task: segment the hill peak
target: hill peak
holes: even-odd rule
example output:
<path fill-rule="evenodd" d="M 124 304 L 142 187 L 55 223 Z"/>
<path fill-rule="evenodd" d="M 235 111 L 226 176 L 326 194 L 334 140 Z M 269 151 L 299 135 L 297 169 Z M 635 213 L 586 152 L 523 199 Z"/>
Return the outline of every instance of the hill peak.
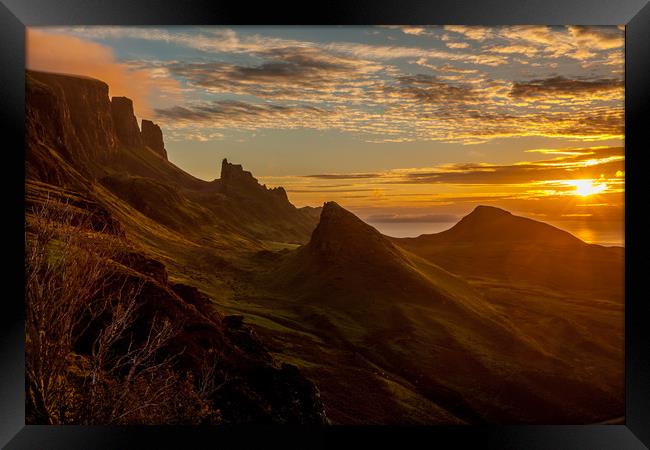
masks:
<path fill-rule="evenodd" d="M 497 207 L 484 205 L 477 205 L 469 216 L 474 215 L 499 217 L 512 216 L 512 213 L 503 209 Z"/>
<path fill-rule="evenodd" d="M 324 202 L 321 212 L 320 221 L 316 231 L 320 231 L 320 234 L 331 231 L 340 232 L 346 231 L 348 232 L 371 233 L 380 234 L 377 230 L 364 222 L 355 215 L 342 207 L 334 201 Z"/>
<path fill-rule="evenodd" d="M 492 206 L 479 205 L 469 214 L 463 218 L 453 227 L 449 230 L 439 234 L 441 237 L 478 242 L 489 242 L 542 241 L 548 244 L 575 244 L 581 241 L 571 234 L 543 222 L 515 215 L 508 211 Z"/>
<path fill-rule="evenodd" d="M 517 217 L 512 215 L 509 211 L 496 207 L 484 205 L 478 205 L 468 214 L 459 221 L 454 228 L 459 227 L 466 227 L 470 226 L 475 227 L 480 227 L 489 226 L 496 223 L 505 224 L 510 222 Z"/>
<path fill-rule="evenodd" d="M 352 213 L 346 210 L 334 201 L 328 201 L 323 204 L 321 215 L 321 219 L 324 215 L 326 217 L 342 215 L 348 214 L 356 218 Z"/>
<path fill-rule="evenodd" d="M 395 255 L 399 253 L 392 244 L 376 229 L 364 222 L 351 212 L 342 207 L 335 202 L 331 201 L 324 203 L 321 213 L 319 223 L 313 233 L 308 247 L 313 251 L 328 259 L 339 259 L 348 257 L 356 259 L 362 259 L 366 257 L 386 257 L 387 252 Z"/>

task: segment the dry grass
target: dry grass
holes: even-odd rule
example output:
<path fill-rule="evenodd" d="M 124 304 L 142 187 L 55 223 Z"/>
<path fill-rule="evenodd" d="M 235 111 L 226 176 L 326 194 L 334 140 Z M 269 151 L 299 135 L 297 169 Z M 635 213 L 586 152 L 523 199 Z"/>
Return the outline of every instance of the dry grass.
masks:
<path fill-rule="evenodd" d="M 123 237 L 97 232 L 83 215 L 67 204 L 49 200 L 32 209 L 26 224 L 25 281 L 26 309 L 26 402 L 28 423 L 61 424 L 196 423 L 214 419 L 206 398 L 215 391 L 208 380 L 181 375 L 174 370 L 175 355 L 166 354 L 165 347 L 179 330 L 178 326 L 154 316 L 143 339 L 134 339 L 133 327 L 137 317 L 141 285 L 121 275 L 111 258 L 127 245 Z M 76 352 L 80 338 L 93 335 L 88 352 Z"/>

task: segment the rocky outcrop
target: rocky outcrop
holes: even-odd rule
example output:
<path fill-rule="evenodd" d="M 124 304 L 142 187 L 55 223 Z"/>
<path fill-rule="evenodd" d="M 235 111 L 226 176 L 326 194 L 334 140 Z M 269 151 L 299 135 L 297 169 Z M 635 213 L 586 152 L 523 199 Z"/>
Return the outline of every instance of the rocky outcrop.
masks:
<path fill-rule="evenodd" d="M 261 185 L 251 172 L 243 169 L 242 165 L 230 163 L 225 157 L 222 161 L 220 184 L 223 192 L 236 195 L 237 193 L 244 194 L 248 196 L 254 195 L 265 199 L 266 202 L 278 206 L 291 206 L 286 192 L 283 187 L 267 188 L 266 185 Z"/>
<path fill-rule="evenodd" d="M 89 160 L 100 161 L 118 152 L 118 147 L 108 94 L 108 84 L 91 78 L 30 71 L 26 72 L 26 91 L 27 145 L 43 144 L 51 146 L 67 159 L 82 163 Z"/>
<path fill-rule="evenodd" d="M 139 149 L 149 148 L 163 159 L 167 161 L 167 154 L 164 143 L 162 131 L 158 125 L 148 120 L 142 120 L 142 131 L 140 131 L 134 112 L 132 100 L 126 97 L 109 97 L 109 88 L 106 83 L 92 78 L 33 71 L 27 70 L 26 75 L 26 129 L 27 145 L 30 150 L 36 150 L 28 154 L 28 169 L 32 169 L 29 163 L 33 160 L 33 170 L 41 172 L 37 178 L 48 179 L 47 171 L 57 170 L 53 167 L 39 168 L 44 163 L 34 158 L 39 155 L 38 146 L 54 150 L 83 172 L 84 166 L 100 165 L 118 154 L 120 147 Z"/>
<path fill-rule="evenodd" d="M 284 201 L 289 202 L 289 200 L 286 191 L 283 187 L 279 186 L 274 188 L 269 189 L 269 193 L 273 194 Z"/>
<path fill-rule="evenodd" d="M 118 282 L 118 286 L 131 285 L 140 286 L 138 317 L 133 327 L 136 332 L 133 339 L 147 339 L 146 334 L 137 335 L 138 330 L 146 331 L 154 318 L 171 320 L 181 328 L 164 352 L 176 356 L 178 370 L 200 374 L 206 363 L 217 362 L 213 375 L 215 385 L 219 385 L 210 399 L 214 408 L 219 410 L 223 423 L 269 423 L 324 424 L 327 420 L 317 387 L 300 373 L 298 368 L 287 364 L 277 365 L 253 329 L 244 323 L 243 317 L 223 316 L 216 311 L 210 298 L 195 288 L 184 284 L 169 285 L 165 277 L 158 276 L 164 265 L 147 257 L 135 257 L 131 253 L 125 261 L 129 268 L 145 277 L 136 276 L 131 272 Z M 155 269 L 152 277 L 151 268 Z"/>
<path fill-rule="evenodd" d="M 143 119 L 141 123 L 141 131 L 143 144 L 148 147 L 167 161 L 167 153 L 164 144 L 162 131 L 158 125 L 149 120 Z"/>
<path fill-rule="evenodd" d="M 268 188 L 266 185 L 260 184 L 256 178 L 239 164 L 233 164 L 223 158 L 221 166 L 221 178 L 211 181 L 211 190 L 224 194 L 223 201 L 227 206 L 227 214 L 231 211 L 237 211 L 237 217 L 234 217 L 238 227 L 245 230 L 251 223 L 263 224 L 267 227 L 263 239 L 271 239 L 304 244 L 308 239 L 318 220 L 318 214 L 311 210 L 297 208 L 289 201 L 286 190 L 281 187 Z M 253 231 L 253 235 L 262 236 Z"/>
<path fill-rule="evenodd" d="M 147 257 L 141 253 L 132 251 L 128 251 L 119 254 L 114 257 L 116 261 L 142 274 L 150 277 L 161 284 L 166 285 L 168 280 L 168 275 L 164 264 L 154 259 Z"/>
<path fill-rule="evenodd" d="M 81 77 L 27 71 L 26 178 L 77 190 L 89 191 L 93 182 L 99 182 L 148 217 L 176 230 L 196 230 L 199 223 L 239 232 L 249 238 L 305 244 L 318 221 L 318 210 L 297 209 L 290 202 L 284 189 L 276 187 L 270 189 L 260 183 L 240 165 L 222 161 L 222 178 L 209 182 L 197 179 L 167 161 L 163 130 L 150 120 L 143 120 L 141 132 L 134 114 L 132 101 L 124 97 L 115 97 L 112 102 L 108 96 L 108 86 L 100 81 Z"/>
<path fill-rule="evenodd" d="M 221 178 L 223 186 L 227 186 L 235 184 L 240 185 L 259 185 L 257 179 L 253 177 L 252 172 L 243 170 L 243 165 L 229 163 L 225 157 L 222 161 L 221 174 Z"/>
<path fill-rule="evenodd" d="M 111 111 L 117 137 L 120 143 L 125 146 L 135 148 L 139 148 L 143 146 L 143 139 L 134 113 L 132 100 L 126 97 L 113 97 L 111 101 Z"/>

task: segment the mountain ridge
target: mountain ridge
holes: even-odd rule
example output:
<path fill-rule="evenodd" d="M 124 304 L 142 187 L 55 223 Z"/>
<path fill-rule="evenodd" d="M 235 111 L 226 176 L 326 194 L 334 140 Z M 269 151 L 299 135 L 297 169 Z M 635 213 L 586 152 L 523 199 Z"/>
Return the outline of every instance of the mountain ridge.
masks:
<path fill-rule="evenodd" d="M 568 377 L 564 381 L 574 391 L 559 395 L 553 381 L 563 364 L 537 340 L 529 337 L 530 330 L 501 313 L 501 306 L 485 293 L 484 286 L 471 283 L 393 239 L 383 235 L 335 202 L 325 202 L 319 222 L 307 245 L 275 257 L 274 266 L 261 279 L 260 284 L 271 287 L 274 305 L 282 305 L 318 331 L 319 339 L 326 339 L 325 330 L 345 352 L 351 351 L 399 379 L 402 386 L 423 402 L 430 402 L 462 422 L 481 423 L 496 415 L 523 422 L 528 422 L 531 408 L 550 418 L 561 404 L 569 405 L 567 412 L 580 408 L 583 395 L 611 399 L 602 383 L 581 386 L 579 380 Z M 481 222 L 514 216 L 503 210 L 482 207 L 464 223 Z M 508 385 L 510 396 L 500 406 L 491 399 L 503 390 L 502 378 L 512 379 Z M 475 398 L 469 402 L 464 401 L 464 393 L 475 388 L 478 382 L 485 399 Z M 329 381 L 322 388 L 327 399 L 339 386 Z M 380 401 L 367 392 L 366 397 L 357 401 L 369 406 Z M 528 367 L 515 376 L 517 362 L 526 360 Z M 595 402 L 597 411 L 609 407 Z"/>
<path fill-rule="evenodd" d="M 452 272 L 473 277 L 488 276 L 519 283 L 530 283 L 555 289 L 592 290 L 614 298 L 620 297 L 623 287 L 624 248 L 618 247 L 607 247 L 587 243 L 567 232 L 546 223 L 519 216 L 498 208 L 486 206 L 479 206 L 448 230 L 434 234 L 425 234 L 415 238 L 390 238 L 396 245 Z"/>
<path fill-rule="evenodd" d="M 222 178 L 209 182 L 193 177 L 167 160 L 162 131 L 158 125 L 146 119 L 142 121 L 143 131 L 138 126 L 131 100 L 125 97 L 108 98 L 108 84 L 95 79 L 32 71 L 26 72 L 27 115 L 27 144 L 30 149 L 26 159 L 26 170 L 28 178 L 78 190 L 88 195 L 94 195 L 92 185 L 98 183 L 148 217 L 175 231 L 191 235 L 204 233 L 199 228 L 211 227 L 235 239 L 245 239 L 248 247 L 264 247 L 264 240 L 305 243 L 317 221 L 313 209 L 296 208 L 290 203 L 283 187 L 267 189 L 239 165 L 222 162 Z"/>

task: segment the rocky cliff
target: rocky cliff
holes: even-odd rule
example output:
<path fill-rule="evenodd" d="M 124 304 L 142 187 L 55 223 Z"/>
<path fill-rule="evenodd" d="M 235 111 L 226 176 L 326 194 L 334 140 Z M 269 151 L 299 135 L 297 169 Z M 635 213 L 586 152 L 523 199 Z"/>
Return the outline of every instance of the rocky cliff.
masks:
<path fill-rule="evenodd" d="M 65 75 L 27 71 L 26 90 L 27 135 L 28 141 L 41 143 L 52 147 L 68 158 L 101 159 L 116 153 L 118 146 L 108 94 L 108 85 L 101 81 L 89 78 L 75 77 Z"/>
<path fill-rule="evenodd" d="M 101 176 L 107 163 L 119 159 L 126 149 L 138 151 L 148 147 L 163 159 L 167 159 L 162 133 L 159 126 L 148 120 L 143 120 L 143 131 L 141 132 L 134 114 L 132 99 L 124 97 L 109 98 L 109 86 L 102 81 L 86 77 L 31 71 L 26 71 L 26 144 L 29 149 L 26 160 L 27 172 L 30 177 L 60 185 L 70 184 L 77 174 L 93 177 Z M 60 163 L 60 157 L 67 161 L 71 168 Z"/>
<path fill-rule="evenodd" d="M 236 185 L 241 186 L 250 186 L 255 187 L 259 186 L 257 179 L 253 177 L 252 172 L 243 170 L 243 165 L 229 163 L 225 157 L 222 161 L 221 172 L 221 182 L 224 187 L 232 186 Z"/>
<path fill-rule="evenodd" d="M 141 133 L 134 113 L 132 100 L 126 97 L 113 97 L 111 101 L 111 111 L 117 137 L 121 144 L 125 146 L 140 148 L 144 145 Z"/>
<path fill-rule="evenodd" d="M 148 147 L 167 161 L 167 154 L 164 143 L 162 130 L 158 125 L 149 120 L 143 119 L 141 123 L 141 129 L 143 144 Z"/>
<path fill-rule="evenodd" d="M 267 188 L 266 185 L 260 184 L 250 171 L 244 170 L 242 165 L 230 163 L 225 157 L 222 161 L 220 182 L 222 191 L 226 193 L 236 194 L 238 192 L 256 193 L 262 195 L 274 204 L 293 208 L 289 201 L 284 187 Z"/>

